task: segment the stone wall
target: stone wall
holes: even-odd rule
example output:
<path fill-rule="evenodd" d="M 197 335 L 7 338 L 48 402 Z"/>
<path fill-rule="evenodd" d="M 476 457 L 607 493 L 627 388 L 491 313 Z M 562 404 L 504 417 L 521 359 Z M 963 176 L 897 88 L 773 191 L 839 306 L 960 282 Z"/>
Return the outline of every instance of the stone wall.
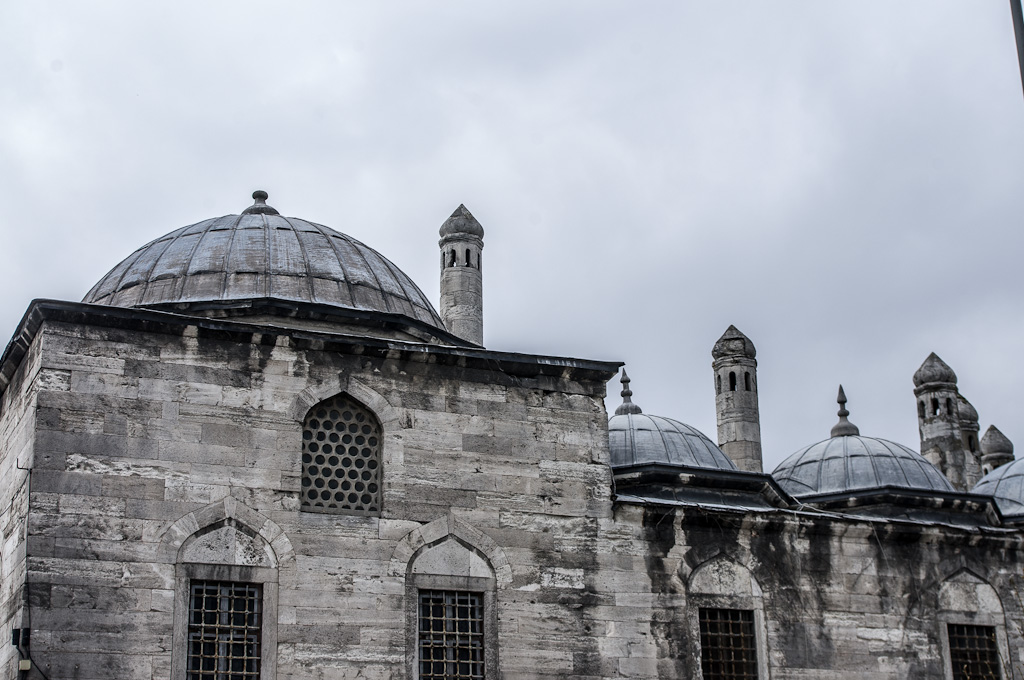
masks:
<path fill-rule="evenodd" d="M 245 338 L 189 326 L 179 335 L 48 322 L 43 328 L 42 368 L 62 376 L 39 391 L 29 562 L 33 593 L 33 655 L 51 678 L 161 678 L 170 675 L 179 558 L 192 534 L 215 521 L 245 528 L 267 542 L 278 582 L 278 678 L 384 678 L 401 676 L 406 665 L 405 567 L 394 555 L 413 532 L 440 519 L 462 527 L 459 540 L 486 554 L 497 579 L 502 667 L 559 677 L 571 672 L 577 655 L 565 647 L 594 648 L 581 634 L 578 600 L 584 599 L 583 573 L 593 569 L 599 519 L 611 514 L 603 381 L 579 382 L 565 375 L 513 375 L 416 352 L 370 357 L 327 348 L 321 340 L 254 334 Z M 310 406 L 343 391 L 373 409 L 384 427 L 384 512 L 380 518 L 299 512 L 301 421 Z"/>
<path fill-rule="evenodd" d="M 40 345 L 36 342 L 29 350 L 8 388 L 0 398 L 0 632 L 4 633 L 0 641 L 0 667 L 5 677 L 15 677 L 19 655 L 16 648 L 10 644 L 12 629 L 29 626 L 23 607 L 27 594 L 26 586 L 26 542 L 29 499 L 29 469 L 31 465 L 35 422 L 34 409 L 38 385 L 51 382 L 52 376 L 40 371 Z"/>
<path fill-rule="evenodd" d="M 997 626 L 1006 678 L 1019 677 L 1024 664 L 1021 562 L 1024 558 L 1020 533 L 1012 530 L 972 530 L 902 521 L 869 520 L 789 512 L 735 512 L 689 507 L 621 505 L 617 505 L 611 531 L 632 527 L 637 531 L 603 546 L 600 567 L 614 596 L 615 608 L 595 607 L 591 628 L 602 642 L 605 677 L 657 677 L 700 678 L 700 645 L 695 611 L 701 606 L 752 609 L 762 616 L 764 640 L 759 651 L 774 680 L 818 678 L 849 680 L 946 677 L 945 624 L 953 621 Z"/>
<path fill-rule="evenodd" d="M 603 379 L 565 359 L 554 371 L 551 360 L 340 338 L 230 325 L 140 327 L 120 322 L 104 326 L 46 321 L 22 367 L 24 378 L 6 390 L 1 424 L 4 472 L 19 453 L 32 452 L 28 561 L 34 658 L 50 678 L 166 679 L 181 666 L 188 578 L 218 578 L 263 584 L 265 605 L 264 644 L 277 653 L 263 666 L 267 676 L 293 680 L 404 678 L 415 655 L 415 583 L 484 591 L 490 669 L 500 666 L 502 678 L 700 678 L 697 612 L 701 606 L 755 610 L 763 668 L 774 680 L 943 677 L 943 622 L 970 620 L 999 627 L 1004 652 L 1021 663 L 1021 537 L 1016 530 L 859 519 L 820 512 L 612 503 Z M 383 426 L 384 508 L 379 518 L 300 511 L 302 421 L 311 406 L 344 392 L 373 410 Z M 4 589 L 7 638 L 17 612 L 25 474 L 4 475 Z"/>

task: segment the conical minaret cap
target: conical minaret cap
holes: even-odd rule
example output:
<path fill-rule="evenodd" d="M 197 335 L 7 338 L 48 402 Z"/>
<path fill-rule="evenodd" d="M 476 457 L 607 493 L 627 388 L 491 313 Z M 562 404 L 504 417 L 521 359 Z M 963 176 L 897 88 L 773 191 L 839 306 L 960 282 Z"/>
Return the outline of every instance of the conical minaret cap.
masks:
<path fill-rule="evenodd" d="M 994 454 L 1008 454 L 1012 456 L 1014 449 L 1012 442 L 996 427 L 992 425 L 986 431 L 980 442 L 980 446 L 982 453 L 987 455 Z"/>
<path fill-rule="evenodd" d="M 440 228 L 439 233 L 442 238 L 449 236 L 460 235 L 468 235 L 483 239 L 484 231 L 482 226 L 464 205 L 465 204 L 461 204 L 443 224 Z"/>
<path fill-rule="evenodd" d="M 740 356 L 752 359 L 756 358 L 756 350 L 751 340 L 741 332 L 734 325 L 730 325 L 713 347 L 712 352 L 713 359 L 717 359 L 729 356 Z"/>
<path fill-rule="evenodd" d="M 961 423 L 977 425 L 979 418 L 979 414 L 973 405 L 965 398 L 961 395 L 958 394 L 958 412 Z"/>
<path fill-rule="evenodd" d="M 953 369 L 932 351 L 914 375 L 913 379 L 915 387 L 920 387 L 923 385 L 931 383 L 950 383 L 955 385 L 957 382 L 957 377 Z"/>
<path fill-rule="evenodd" d="M 642 413 L 641 407 L 631 401 L 632 392 L 629 387 L 630 379 L 623 367 L 621 381 L 623 388 L 620 394 L 623 399 L 623 403 L 616 408 L 615 415 L 634 414 L 638 414 Z"/>
<path fill-rule="evenodd" d="M 838 413 L 839 421 L 831 430 L 831 437 L 850 436 L 856 436 L 860 434 L 857 426 L 848 421 L 849 412 L 845 406 L 847 399 L 841 384 L 838 391 L 837 402 L 840 406 Z"/>

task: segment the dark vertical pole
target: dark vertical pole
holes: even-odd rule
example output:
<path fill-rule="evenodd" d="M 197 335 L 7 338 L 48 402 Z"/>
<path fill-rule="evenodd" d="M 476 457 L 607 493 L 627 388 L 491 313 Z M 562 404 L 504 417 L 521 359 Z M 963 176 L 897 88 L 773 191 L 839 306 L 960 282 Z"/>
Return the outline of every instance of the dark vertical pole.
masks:
<path fill-rule="evenodd" d="M 1021 0 L 1010 0 L 1011 10 L 1013 21 L 1021 75 L 1022 81 L 1022 87 L 1024 87 L 1024 12 L 1022 9 Z"/>

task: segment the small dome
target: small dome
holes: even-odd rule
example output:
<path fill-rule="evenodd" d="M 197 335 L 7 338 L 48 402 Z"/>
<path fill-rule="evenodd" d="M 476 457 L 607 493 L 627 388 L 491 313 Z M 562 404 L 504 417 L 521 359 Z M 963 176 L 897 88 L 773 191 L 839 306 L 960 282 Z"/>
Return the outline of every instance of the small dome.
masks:
<path fill-rule="evenodd" d="M 845 493 L 890 487 L 932 491 L 954 491 L 952 485 L 938 469 L 918 453 L 902 445 L 882 439 L 860 436 L 858 428 L 848 421 L 847 398 L 840 384 L 837 400 L 839 421 L 832 429 L 831 438 L 801 449 L 782 462 L 773 472 L 773 476 L 783 489 L 795 497 Z"/>
<path fill-rule="evenodd" d="M 782 462 L 773 472 L 773 476 L 784 490 L 796 497 L 824 494 L 834 494 L 875 489 L 888 486 L 930 491 L 954 492 L 952 485 L 938 469 L 918 453 L 902 445 L 882 439 L 853 435 L 834 437 L 801 449 Z"/>
<path fill-rule="evenodd" d="M 946 383 L 957 384 L 957 377 L 953 369 L 933 352 L 932 352 L 914 374 L 913 379 L 915 387 L 919 387 L 926 384 L 933 383 Z"/>
<path fill-rule="evenodd" d="M 622 415 L 613 415 L 609 421 L 609 442 L 611 454 L 611 467 L 624 468 L 647 464 L 660 464 L 730 470 L 737 470 L 736 465 L 714 443 L 698 430 L 676 420 L 639 413 L 629 413 Z"/>
<path fill-rule="evenodd" d="M 972 492 L 981 495 L 992 496 L 1000 510 L 1005 516 L 1017 516 L 1024 515 L 1024 460 L 1016 460 L 1010 463 L 998 467 L 981 479 Z"/>
<path fill-rule="evenodd" d="M 82 302 L 120 307 L 130 307 L 270 298 L 400 315 L 443 331 L 443 322 L 425 295 L 405 273 L 375 250 L 350 237 L 319 224 L 284 216 L 266 204 L 267 192 L 254 192 L 255 204 L 238 215 L 222 216 L 178 229 L 139 248 L 104 276 L 88 293 Z"/>
<path fill-rule="evenodd" d="M 979 420 L 979 414 L 973 405 L 965 398 L 961 395 L 958 395 L 958 409 L 959 419 L 962 423 L 977 424 Z"/>
<path fill-rule="evenodd" d="M 1014 449 L 1012 442 L 996 427 L 992 425 L 986 431 L 980 442 L 980 448 L 982 453 L 987 455 L 996 454 L 1004 454 L 1013 455 Z"/>
<path fill-rule="evenodd" d="M 631 402 L 632 392 L 629 387 L 630 380 L 624 369 L 621 376 L 623 402 L 609 420 L 610 464 L 614 470 L 648 464 L 657 464 L 730 470 L 737 470 L 736 466 L 714 443 L 698 430 L 678 421 L 662 417 L 643 414 L 639 406 Z"/>
<path fill-rule="evenodd" d="M 752 359 L 756 358 L 756 350 L 752 341 L 748 338 L 733 325 L 730 325 L 725 332 L 714 345 L 712 351 L 712 355 L 714 359 L 718 359 L 728 356 L 741 356 Z"/>
<path fill-rule="evenodd" d="M 474 236 L 478 238 L 483 238 L 484 232 L 482 226 L 463 204 L 461 204 L 446 221 L 440 227 L 439 234 L 442 238 L 455 235 L 465 235 Z"/>

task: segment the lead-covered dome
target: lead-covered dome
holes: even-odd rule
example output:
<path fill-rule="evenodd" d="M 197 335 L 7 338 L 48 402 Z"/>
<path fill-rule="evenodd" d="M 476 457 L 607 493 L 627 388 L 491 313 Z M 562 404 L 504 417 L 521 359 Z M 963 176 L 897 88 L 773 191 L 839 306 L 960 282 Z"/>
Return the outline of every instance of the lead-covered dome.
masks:
<path fill-rule="evenodd" d="M 241 214 L 218 217 L 178 229 L 139 248 L 104 276 L 88 293 L 82 302 L 122 307 L 140 307 L 254 299 L 273 299 L 400 315 L 444 331 L 443 322 L 425 295 L 405 273 L 375 250 L 354 239 L 325 226 L 294 217 L 284 217 L 266 203 L 267 192 L 258 191 L 253 194 L 256 203 Z"/>
<path fill-rule="evenodd" d="M 832 437 L 799 450 L 779 464 L 772 475 L 784 490 L 796 497 L 839 494 L 893 487 L 921 491 L 954 492 L 953 486 L 940 471 L 920 454 L 900 444 L 883 439 L 861 436 L 857 427 L 847 420 L 846 397 L 840 385 L 838 402 L 840 422 L 832 429 Z"/>
<path fill-rule="evenodd" d="M 731 470 L 737 470 L 736 466 L 714 443 L 698 430 L 673 419 L 643 414 L 639 406 L 631 402 L 632 391 L 628 387 L 630 380 L 623 369 L 621 381 L 623 385 L 622 396 L 624 401 L 609 420 L 610 465 L 617 470 L 651 464 Z"/>
<path fill-rule="evenodd" d="M 996 468 L 983 477 L 971 492 L 975 494 L 992 496 L 1001 512 L 1008 517 L 1018 517 L 1024 515 L 1024 460 L 1016 460 Z"/>

